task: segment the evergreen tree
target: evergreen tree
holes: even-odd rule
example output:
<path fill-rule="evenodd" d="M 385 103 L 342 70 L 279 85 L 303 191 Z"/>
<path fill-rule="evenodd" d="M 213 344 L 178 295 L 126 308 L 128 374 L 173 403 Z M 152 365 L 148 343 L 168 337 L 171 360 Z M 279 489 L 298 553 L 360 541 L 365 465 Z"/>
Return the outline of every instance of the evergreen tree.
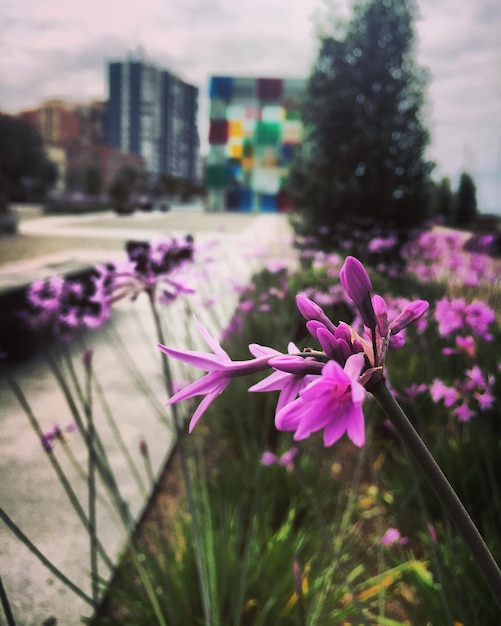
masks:
<path fill-rule="evenodd" d="M 477 215 L 477 210 L 476 187 L 472 177 L 468 173 L 464 172 L 461 175 L 456 200 L 456 225 L 461 226 L 468 226 L 474 221 Z"/>
<path fill-rule="evenodd" d="M 304 138 L 291 169 L 288 188 L 296 206 L 313 229 L 324 225 L 336 230 L 342 222 L 361 221 L 374 222 L 380 226 L 406 229 L 420 223 L 427 215 L 427 195 L 429 175 L 433 166 L 423 158 L 430 135 L 423 124 L 422 113 L 427 75 L 413 61 L 415 0 L 361 0 L 354 8 L 353 16 L 342 37 L 324 36 L 321 40 L 320 50 L 307 87 L 303 108 Z"/>
<path fill-rule="evenodd" d="M 57 180 L 57 167 L 46 157 L 41 136 L 33 127 L 16 117 L 8 115 L 0 114 L 0 192 L 8 201 L 43 200 L 47 191 Z"/>

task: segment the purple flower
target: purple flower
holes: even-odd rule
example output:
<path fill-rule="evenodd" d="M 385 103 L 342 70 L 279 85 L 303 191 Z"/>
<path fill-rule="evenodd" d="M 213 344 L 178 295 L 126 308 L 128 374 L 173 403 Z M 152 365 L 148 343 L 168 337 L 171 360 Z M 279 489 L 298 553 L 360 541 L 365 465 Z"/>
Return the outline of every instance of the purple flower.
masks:
<path fill-rule="evenodd" d="M 289 471 L 293 471 L 294 460 L 298 453 L 298 449 L 294 446 L 279 457 L 271 452 L 267 451 L 264 452 L 261 459 L 261 464 L 265 466 L 278 465 L 284 467 Z"/>
<path fill-rule="evenodd" d="M 466 400 L 453 410 L 454 413 L 457 417 L 459 422 L 467 422 L 473 417 L 474 413 L 470 408 Z"/>
<path fill-rule="evenodd" d="M 179 350 L 159 344 L 158 348 L 171 357 L 209 372 L 205 376 L 176 393 L 167 401 L 166 406 L 199 395 L 205 395 L 190 421 L 189 432 L 191 432 L 207 408 L 216 397 L 224 391 L 232 379 L 267 369 L 269 359 L 281 353 L 272 349 L 253 344 L 248 348 L 261 355 L 256 359 L 244 361 L 232 361 L 220 345 L 218 341 L 214 339 L 195 317 L 195 322 L 200 332 L 214 353 L 209 353 L 186 350 Z"/>
<path fill-rule="evenodd" d="M 275 422 L 277 429 L 284 431 L 295 431 L 294 440 L 306 439 L 312 433 L 324 428 L 324 445 L 329 446 L 336 442 L 345 432 L 354 444 L 360 447 L 365 443 L 364 421 L 362 406 L 366 391 L 358 381 L 365 360 L 361 353 L 348 357 L 344 369 L 335 361 L 329 361 L 324 367 L 320 377 L 316 377 L 301 391 L 298 398 L 277 412 Z"/>
<path fill-rule="evenodd" d="M 356 305 L 362 317 L 364 323 L 369 329 L 375 329 L 377 322 L 371 298 L 372 283 L 365 269 L 360 261 L 354 257 L 348 255 L 340 272 L 340 280 L 346 292 Z"/>
<path fill-rule="evenodd" d="M 311 373 L 320 374 L 323 364 L 311 359 L 298 356 L 294 356 L 281 355 L 270 358 L 269 365 L 275 368 L 275 371 L 261 381 L 250 387 L 248 391 L 253 392 L 257 392 L 280 391 L 276 409 L 276 412 L 297 398 L 298 394 L 311 381 Z M 291 342 L 288 347 L 289 355 L 298 354 L 300 350 Z"/>
<path fill-rule="evenodd" d="M 381 544 L 386 545 L 392 545 L 397 544 L 404 545 L 408 543 L 408 538 L 401 535 L 400 531 L 396 528 L 388 528 L 386 532 L 383 535 L 380 540 Z"/>
<path fill-rule="evenodd" d="M 439 379 L 435 379 L 429 389 L 430 394 L 434 402 L 443 401 L 445 406 L 449 407 L 453 405 L 457 400 L 459 396 L 458 392 L 455 388 L 449 387 Z"/>

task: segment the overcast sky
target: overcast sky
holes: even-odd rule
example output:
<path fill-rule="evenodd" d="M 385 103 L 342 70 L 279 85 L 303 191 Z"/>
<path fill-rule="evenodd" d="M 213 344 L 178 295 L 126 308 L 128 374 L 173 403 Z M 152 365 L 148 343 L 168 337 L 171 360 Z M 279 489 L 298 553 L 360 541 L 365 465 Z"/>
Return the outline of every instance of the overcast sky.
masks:
<path fill-rule="evenodd" d="M 316 24 L 326 14 L 326 4 L 320 0 L 144 0 L 133 2 L 118 0 L 3 0 L 0 9 L 0 109 L 12 113 L 37 106 L 45 99 L 56 97 L 76 101 L 107 98 L 106 61 L 124 59 L 128 53 L 142 53 L 145 59 L 200 87 L 200 128 L 202 147 L 207 145 L 207 85 L 209 76 L 215 74 L 297 77 L 308 76 L 317 52 Z M 430 110 L 429 125 L 434 139 L 427 155 L 438 164 L 434 177 L 449 176 L 455 189 L 461 172 L 464 168 L 472 174 L 477 184 L 477 196 L 482 212 L 501 210 L 501 0 L 419 0 L 417 62 L 429 69 L 432 79 L 428 92 Z M 339 13 L 347 15 L 348 0 L 328 0 L 329 5 L 339 6 Z"/>

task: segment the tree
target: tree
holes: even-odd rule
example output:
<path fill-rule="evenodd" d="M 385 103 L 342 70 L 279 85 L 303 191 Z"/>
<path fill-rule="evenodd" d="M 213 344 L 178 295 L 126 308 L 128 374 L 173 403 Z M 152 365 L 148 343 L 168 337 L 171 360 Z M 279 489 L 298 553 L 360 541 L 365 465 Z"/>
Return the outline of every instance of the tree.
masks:
<path fill-rule="evenodd" d="M 124 167 L 120 169 L 111 183 L 108 190 L 108 194 L 113 201 L 115 208 L 118 212 L 126 211 L 128 202 L 132 193 L 136 188 L 139 173 L 135 169 L 128 167 Z"/>
<path fill-rule="evenodd" d="M 460 177 L 456 200 L 456 225 L 461 226 L 467 226 L 474 222 L 477 215 L 477 210 L 476 187 L 472 177 L 467 173 L 463 172 Z"/>
<path fill-rule="evenodd" d="M 387 227 L 398 227 L 405 229 L 420 223 L 426 216 L 429 174 L 434 166 L 423 158 L 430 137 L 422 118 L 427 74 L 413 61 L 415 5 L 414 0 L 360 0 L 354 7 L 353 17 L 346 27 L 342 37 L 322 36 L 318 56 L 308 83 L 303 104 L 304 139 L 298 150 L 290 173 L 288 189 L 298 210 L 302 212 L 311 228 L 328 227 L 335 230 L 341 222 L 368 221 Z"/>
<path fill-rule="evenodd" d="M 57 168 L 46 156 L 43 146 L 42 138 L 36 130 L 25 122 L 13 116 L 0 114 L 0 191 L 9 201 L 38 200 L 44 199 L 46 192 L 57 181 Z"/>
<path fill-rule="evenodd" d="M 83 187 L 85 193 L 92 196 L 96 196 L 100 194 L 102 187 L 102 179 L 100 170 L 95 166 L 88 166 L 84 172 L 84 183 Z"/>

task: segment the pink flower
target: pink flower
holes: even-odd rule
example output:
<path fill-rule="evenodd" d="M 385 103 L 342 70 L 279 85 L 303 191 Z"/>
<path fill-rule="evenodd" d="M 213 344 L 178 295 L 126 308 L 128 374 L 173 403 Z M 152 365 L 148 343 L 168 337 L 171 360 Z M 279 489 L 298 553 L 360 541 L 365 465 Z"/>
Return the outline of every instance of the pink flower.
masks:
<path fill-rule="evenodd" d="M 466 422 L 470 420 L 474 416 L 474 412 L 469 408 L 467 401 L 465 401 L 453 410 L 454 413 L 457 417 L 459 422 Z"/>
<path fill-rule="evenodd" d="M 259 392 L 280 391 L 276 409 L 277 414 L 280 409 L 296 399 L 300 391 L 305 388 L 312 378 L 308 375 L 313 373 L 320 374 L 323 365 L 311 359 L 300 357 L 289 357 L 281 355 L 270 358 L 269 364 L 275 368 L 275 371 L 261 381 L 250 387 L 248 391 L 253 392 Z M 288 348 L 289 355 L 298 354 L 299 350 L 294 343 L 290 342 Z M 311 371 L 307 368 L 313 368 Z"/>
<path fill-rule="evenodd" d="M 358 381 L 364 362 L 363 354 L 355 354 L 347 359 L 344 369 L 335 361 L 330 361 L 324 366 L 321 377 L 315 377 L 299 394 L 299 398 L 288 404 L 276 413 L 275 422 L 277 429 L 284 431 L 295 431 L 294 440 L 306 439 L 313 432 L 324 429 L 324 445 L 329 446 L 336 442 L 345 432 L 354 444 L 360 447 L 365 444 L 364 418 L 362 408 L 366 391 Z"/>
<path fill-rule="evenodd" d="M 298 453 L 298 449 L 293 445 L 289 450 L 284 453 L 279 457 L 269 451 L 265 451 L 262 456 L 261 460 L 261 464 L 265 466 L 269 466 L 275 464 L 284 467 L 289 471 L 293 471 L 294 460 Z"/>
<path fill-rule="evenodd" d="M 380 540 L 381 544 L 386 545 L 390 545 L 397 544 L 404 545 L 408 543 L 408 538 L 401 535 L 400 531 L 396 528 L 388 528 L 386 532 L 383 535 Z"/>
<path fill-rule="evenodd" d="M 205 395 L 190 421 L 189 429 L 190 433 L 205 411 L 214 399 L 225 390 L 229 383 L 235 378 L 267 369 L 269 359 L 273 356 L 281 355 L 278 351 L 252 344 L 249 348 L 252 352 L 253 347 L 260 354 L 259 358 L 243 361 L 232 361 L 220 345 L 208 332 L 195 317 L 195 322 L 200 332 L 214 353 L 209 353 L 169 348 L 161 344 L 157 345 L 161 351 L 174 358 L 209 372 L 205 376 L 176 393 L 167 401 L 166 406 L 199 395 Z"/>
<path fill-rule="evenodd" d="M 430 394 L 434 402 L 443 401 L 445 406 L 449 407 L 453 405 L 457 400 L 459 396 L 458 391 L 455 389 L 446 385 L 440 379 L 435 379 L 429 389 Z"/>

